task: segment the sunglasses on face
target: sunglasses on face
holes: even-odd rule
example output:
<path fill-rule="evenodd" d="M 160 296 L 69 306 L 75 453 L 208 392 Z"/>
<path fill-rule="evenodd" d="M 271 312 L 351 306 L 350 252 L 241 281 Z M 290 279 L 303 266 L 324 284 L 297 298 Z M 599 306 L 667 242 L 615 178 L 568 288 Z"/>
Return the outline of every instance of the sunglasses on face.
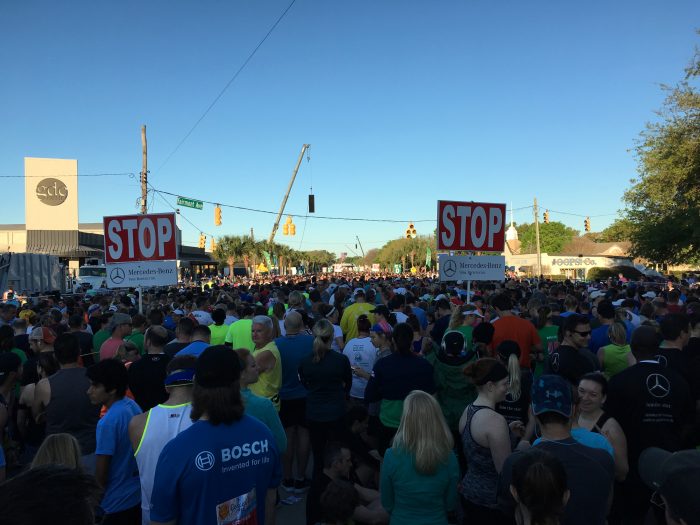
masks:
<path fill-rule="evenodd" d="M 592 332 L 593 331 L 579 331 L 575 330 L 575 333 L 579 334 L 580 336 L 585 337 L 589 336 Z"/>

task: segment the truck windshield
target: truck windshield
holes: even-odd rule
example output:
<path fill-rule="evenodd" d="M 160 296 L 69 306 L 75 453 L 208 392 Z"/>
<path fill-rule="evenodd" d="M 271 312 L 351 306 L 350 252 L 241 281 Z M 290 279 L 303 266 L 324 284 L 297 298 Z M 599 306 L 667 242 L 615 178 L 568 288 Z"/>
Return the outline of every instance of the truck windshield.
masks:
<path fill-rule="evenodd" d="M 99 267 L 83 267 L 79 269 L 79 277 L 106 277 L 106 269 Z"/>

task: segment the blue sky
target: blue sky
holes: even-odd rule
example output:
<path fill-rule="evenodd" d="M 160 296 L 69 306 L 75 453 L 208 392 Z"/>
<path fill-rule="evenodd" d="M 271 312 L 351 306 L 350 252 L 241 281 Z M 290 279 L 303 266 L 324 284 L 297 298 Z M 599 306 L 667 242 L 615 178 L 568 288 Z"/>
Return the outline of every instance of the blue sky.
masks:
<path fill-rule="evenodd" d="M 0 3 L 0 176 L 23 175 L 24 156 L 76 158 L 80 174 L 140 172 L 141 165 L 140 126 L 148 126 L 150 181 L 158 190 L 228 204 L 277 212 L 302 143 L 311 143 L 311 160 L 303 162 L 287 206 L 288 212 L 304 214 L 311 184 L 316 196 L 316 215 L 416 221 L 419 234 L 433 231 L 438 199 L 514 203 L 516 222 L 532 222 L 532 197 L 556 219 L 581 231 L 584 218 L 553 211 L 590 215 L 594 232 L 611 223 L 630 179 L 636 176 L 635 141 L 664 99 L 660 85 L 678 82 L 700 39 L 694 32 L 700 21 L 700 1 L 614 1 L 569 2 L 519 1 L 345 1 L 298 0 L 247 66 L 180 148 L 171 154 L 291 1 L 105 1 L 41 1 Z M 297 237 L 277 236 L 276 240 L 300 248 L 354 253 L 356 234 L 367 251 L 403 234 L 406 223 L 346 222 L 311 218 L 297 217 Z M 139 181 L 128 176 L 80 178 L 80 222 L 99 222 L 103 215 L 138 213 Z M 214 227 L 212 206 L 201 211 L 181 209 L 196 228 L 180 218 L 185 244 L 196 245 L 199 230 L 214 235 L 255 233 L 256 238 L 268 238 L 275 216 L 223 208 L 223 227 Z M 0 223 L 23 223 L 24 214 L 22 179 L 2 178 L 5 206 L 0 208 Z M 153 196 L 153 211 L 172 210 L 159 196 Z M 173 206 L 176 197 L 163 196 Z"/>

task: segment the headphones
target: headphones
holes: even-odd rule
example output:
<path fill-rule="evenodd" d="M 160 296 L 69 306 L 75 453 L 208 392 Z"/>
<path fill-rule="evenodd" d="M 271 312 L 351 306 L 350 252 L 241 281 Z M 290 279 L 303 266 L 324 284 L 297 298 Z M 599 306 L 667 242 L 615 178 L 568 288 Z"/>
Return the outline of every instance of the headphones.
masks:
<path fill-rule="evenodd" d="M 469 360 L 476 352 L 470 351 L 467 347 L 467 341 L 463 334 L 456 330 L 447 333 L 458 333 L 462 337 L 463 343 L 460 353 L 455 355 L 455 357 L 463 357 L 461 358 L 468 357 Z M 443 353 L 443 354 L 447 354 L 447 346 L 445 342 L 445 338 L 444 335 L 440 347 Z"/>

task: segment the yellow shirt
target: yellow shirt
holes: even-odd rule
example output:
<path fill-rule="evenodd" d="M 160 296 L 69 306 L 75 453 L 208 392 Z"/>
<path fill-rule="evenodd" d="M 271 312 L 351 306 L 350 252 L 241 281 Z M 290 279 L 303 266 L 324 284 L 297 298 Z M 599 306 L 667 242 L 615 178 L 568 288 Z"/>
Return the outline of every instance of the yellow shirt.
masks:
<path fill-rule="evenodd" d="M 370 322 L 372 325 L 374 322 L 374 314 L 368 313 L 375 308 L 375 305 L 365 302 L 360 303 L 355 303 L 349 306 L 344 310 L 340 325 L 346 341 L 358 337 L 357 320 L 360 315 L 367 315 Z"/>
<path fill-rule="evenodd" d="M 249 385 L 249 389 L 256 395 L 270 399 L 276 410 L 279 411 L 280 407 L 280 402 L 279 393 L 282 381 L 282 366 L 280 354 L 273 340 L 261 349 L 253 350 L 252 352 L 253 358 L 265 351 L 270 351 L 274 356 L 276 361 L 273 369 L 260 374 L 258 381 L 256 383 Z"/>

